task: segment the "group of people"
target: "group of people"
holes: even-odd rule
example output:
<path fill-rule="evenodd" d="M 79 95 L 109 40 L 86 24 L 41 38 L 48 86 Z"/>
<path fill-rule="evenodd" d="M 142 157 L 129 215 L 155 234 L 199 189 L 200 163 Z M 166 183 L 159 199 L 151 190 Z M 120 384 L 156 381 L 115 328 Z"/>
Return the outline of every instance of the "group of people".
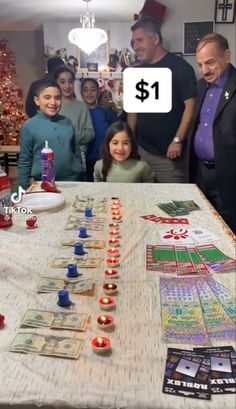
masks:
<path fill-rule="evenodd" d="M 236 69 L 230 62 L 230 52 L 228 42 L 221 34 L 213 33 L 204 36 L 197 44 L 196 59 L 202 77 L 197 84 L 193 68 L 183 59 L 169 52 L 164 48 L 159 27 L 152 19 L 143 17 L 132 26 L 132 45 L 141 62 L 140 67 L 169 67 L 172 72 L 172 110 L 168 113 L 130 113 L 119 116 L 109 95 L 101 102 L 98 82 L 91 78 L 84 79 L 81 84 L 81 94 L 83 101 L 77 101 L 74 92 L 75 74 L 65 66 L 60 66 L 54 69 L 51 76 L 39 81 L 35 89 L 33 98 L 38 110 L 21 128 L 21 149 L 18 168 L 19 172 L 19 182 L 24 188 L 30 184 L 30 177 L 40 181 L 40 152 L 46 138 L 55 153 L 56 180 L 77 180 L 119 182 L 139 182 L 184 183 L 189 181 L 197 184 L 234 232 L 236 232 L 236 191 L 235 187 L 236 173 Z"/>

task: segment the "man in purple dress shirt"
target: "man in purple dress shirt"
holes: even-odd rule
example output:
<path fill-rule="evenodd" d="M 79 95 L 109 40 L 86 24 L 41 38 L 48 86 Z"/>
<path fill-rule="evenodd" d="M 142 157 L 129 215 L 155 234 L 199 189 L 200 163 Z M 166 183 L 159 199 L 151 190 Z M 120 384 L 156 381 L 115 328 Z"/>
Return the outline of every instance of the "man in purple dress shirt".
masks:
<path fill-rule="evenodd" d="M 216 209 L 232 230 L 236 233 L 236 115 L 236 69 L 230 62 L 230 52 L 228 42 L 221 34 L 215 33 L 205 35 L 199 42 L 196 51 L 196 58 L 202 78 L 198 83 L 197 88 L 197 100 L 195 128 L 192 137 L 190 145 L 190 181 L 196 183 Z"/>

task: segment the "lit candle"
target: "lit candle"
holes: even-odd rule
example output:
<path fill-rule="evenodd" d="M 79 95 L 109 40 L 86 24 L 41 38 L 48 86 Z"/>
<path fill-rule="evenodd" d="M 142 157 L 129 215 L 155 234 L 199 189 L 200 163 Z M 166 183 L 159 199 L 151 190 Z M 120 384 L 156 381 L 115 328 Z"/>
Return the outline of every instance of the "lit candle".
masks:
<path fill-rule="evenodd" d="M 118 239 L 114 238 L 113 238 L 109 240 L 108 243 L 110 246 L 115 247 L 119 247 L 120 245 L 120 241 Z"/>
<path fill-rule="evenodd" d="M 112 316 L 108 315 L 101 315 L 97 317 L 97 324 L 99 328 L 106 330 L 111 328 L 112 326 L 113 328 L 113 320 Z"/>
<path fill-rule="evenodd" d="M 100 308 L 106 310 L 111 309 L 115 306 L 115 302 L 114 298 L 113 298 L 109 296 L 105 296 L 99 299 L 99 304 Z"/>
<path fill-rule="evenodd" d="M 111 230 L 115 229 L 119 229 L 119 227 L 120 227 L 118 223 L 111 223 L 110 222 L 109 227 Z"/>
<path fill-rule="evenodd" d="M 103 285 L 103 289 L 104 293 L 110 295 L 108 294 L 113 294 L 117 293 L 117 286 L 116 284 L 111 282 L 111 283 L 109 282 L 104 284 Z"/>
<path fill-rule="evenodd" d="M 113 204 L 111 207 L 111 209 L 112 211 L 120 209 L 120 206 L 118 205 Z"/>
<path fill-rule="evenodd" d="M 119 198 L 117 197 L 113 197 L 112 200 L 112 204 L 115 205 L 121 205 L 121 202 Z"/>
<path fill-rule="evenodd" d="M 108 277 L 117 278 L 119 277 L 118 271 L 114 269 L 108 269 L 104 271 L 104 275 Z"/>
<path fill-rule="evenodd" d="M 108 256 L 117 257 L 121 256 L 120 255 L 119 250 L 117 248 L 113 248 L 113 247 L 107 250 Z"/>
<path fill-rule="evenodd" d="M 112 217 L 112 221 L 113 220 L 119 223 L 120 221 L 121 223 L 121 215 L 113 215 Z"/>
<path fill-rule="evenodd" d="M 119 230 L 115 229 L 113 231 L 112 229 L 109 233 L 110 237 L 111 237 L 115 238 L 113 237 L 118 238 L 120 237 L 120 233 Z"/>
<path fill-rule="evenodd" d="M 121 215 L 120 214 L 120 210 L 112 210 L 112 215 L 117 216 Z"/>
<path fill-rule="evenodd" d="M 115 267 L 120 265 L 120 259 L 117 257 L 111 257 L 106 260 L 108 268 L 109 267 Z"/>
<path fill-rule="evenodd" d="M 94 337 L 96 338 L 92 339 L 91 343 L 93 350 L 97 353 L 102 353 L 106 352 L 110 350 L 110 340 L 108 338 L 104 337 Z"/>

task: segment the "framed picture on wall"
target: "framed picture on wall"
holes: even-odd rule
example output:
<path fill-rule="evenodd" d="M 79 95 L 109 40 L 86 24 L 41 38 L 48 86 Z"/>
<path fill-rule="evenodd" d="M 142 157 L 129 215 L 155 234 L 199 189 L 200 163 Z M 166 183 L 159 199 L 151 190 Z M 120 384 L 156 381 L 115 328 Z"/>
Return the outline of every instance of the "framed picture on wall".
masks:
<path fill-rule="evenodd" d="M 197 44 L 201 38 L 205 35 L 214 31 L 214 21 L 201 21 L 195 22 L 191 21 L 193 22 L 184 22 L 184 32 L 183 37 L 184 41 L 183 48 L 183 54 L 186 55 L 194 55 L 195 53 Z"/>
<path fill-rule="evenodd" d="M 235 5 L 236 1 L 234 0 L 216 0 L 215 3 L 215 22 L 218 23 L 225 24 L 234 23 L 235 19 Z"/>

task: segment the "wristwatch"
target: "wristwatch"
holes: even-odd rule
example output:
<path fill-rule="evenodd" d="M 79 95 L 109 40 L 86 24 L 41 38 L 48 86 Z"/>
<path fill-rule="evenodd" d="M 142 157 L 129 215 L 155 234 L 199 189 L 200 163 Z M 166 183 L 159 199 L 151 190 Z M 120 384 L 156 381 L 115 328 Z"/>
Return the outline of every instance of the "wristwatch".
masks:
<path fill-rule="evenodd" d="M 177 144 L 181 144 L 182 142 L 179 137 L 174 137 L 174 140 L 173 138 L 172 143 Z"/>

